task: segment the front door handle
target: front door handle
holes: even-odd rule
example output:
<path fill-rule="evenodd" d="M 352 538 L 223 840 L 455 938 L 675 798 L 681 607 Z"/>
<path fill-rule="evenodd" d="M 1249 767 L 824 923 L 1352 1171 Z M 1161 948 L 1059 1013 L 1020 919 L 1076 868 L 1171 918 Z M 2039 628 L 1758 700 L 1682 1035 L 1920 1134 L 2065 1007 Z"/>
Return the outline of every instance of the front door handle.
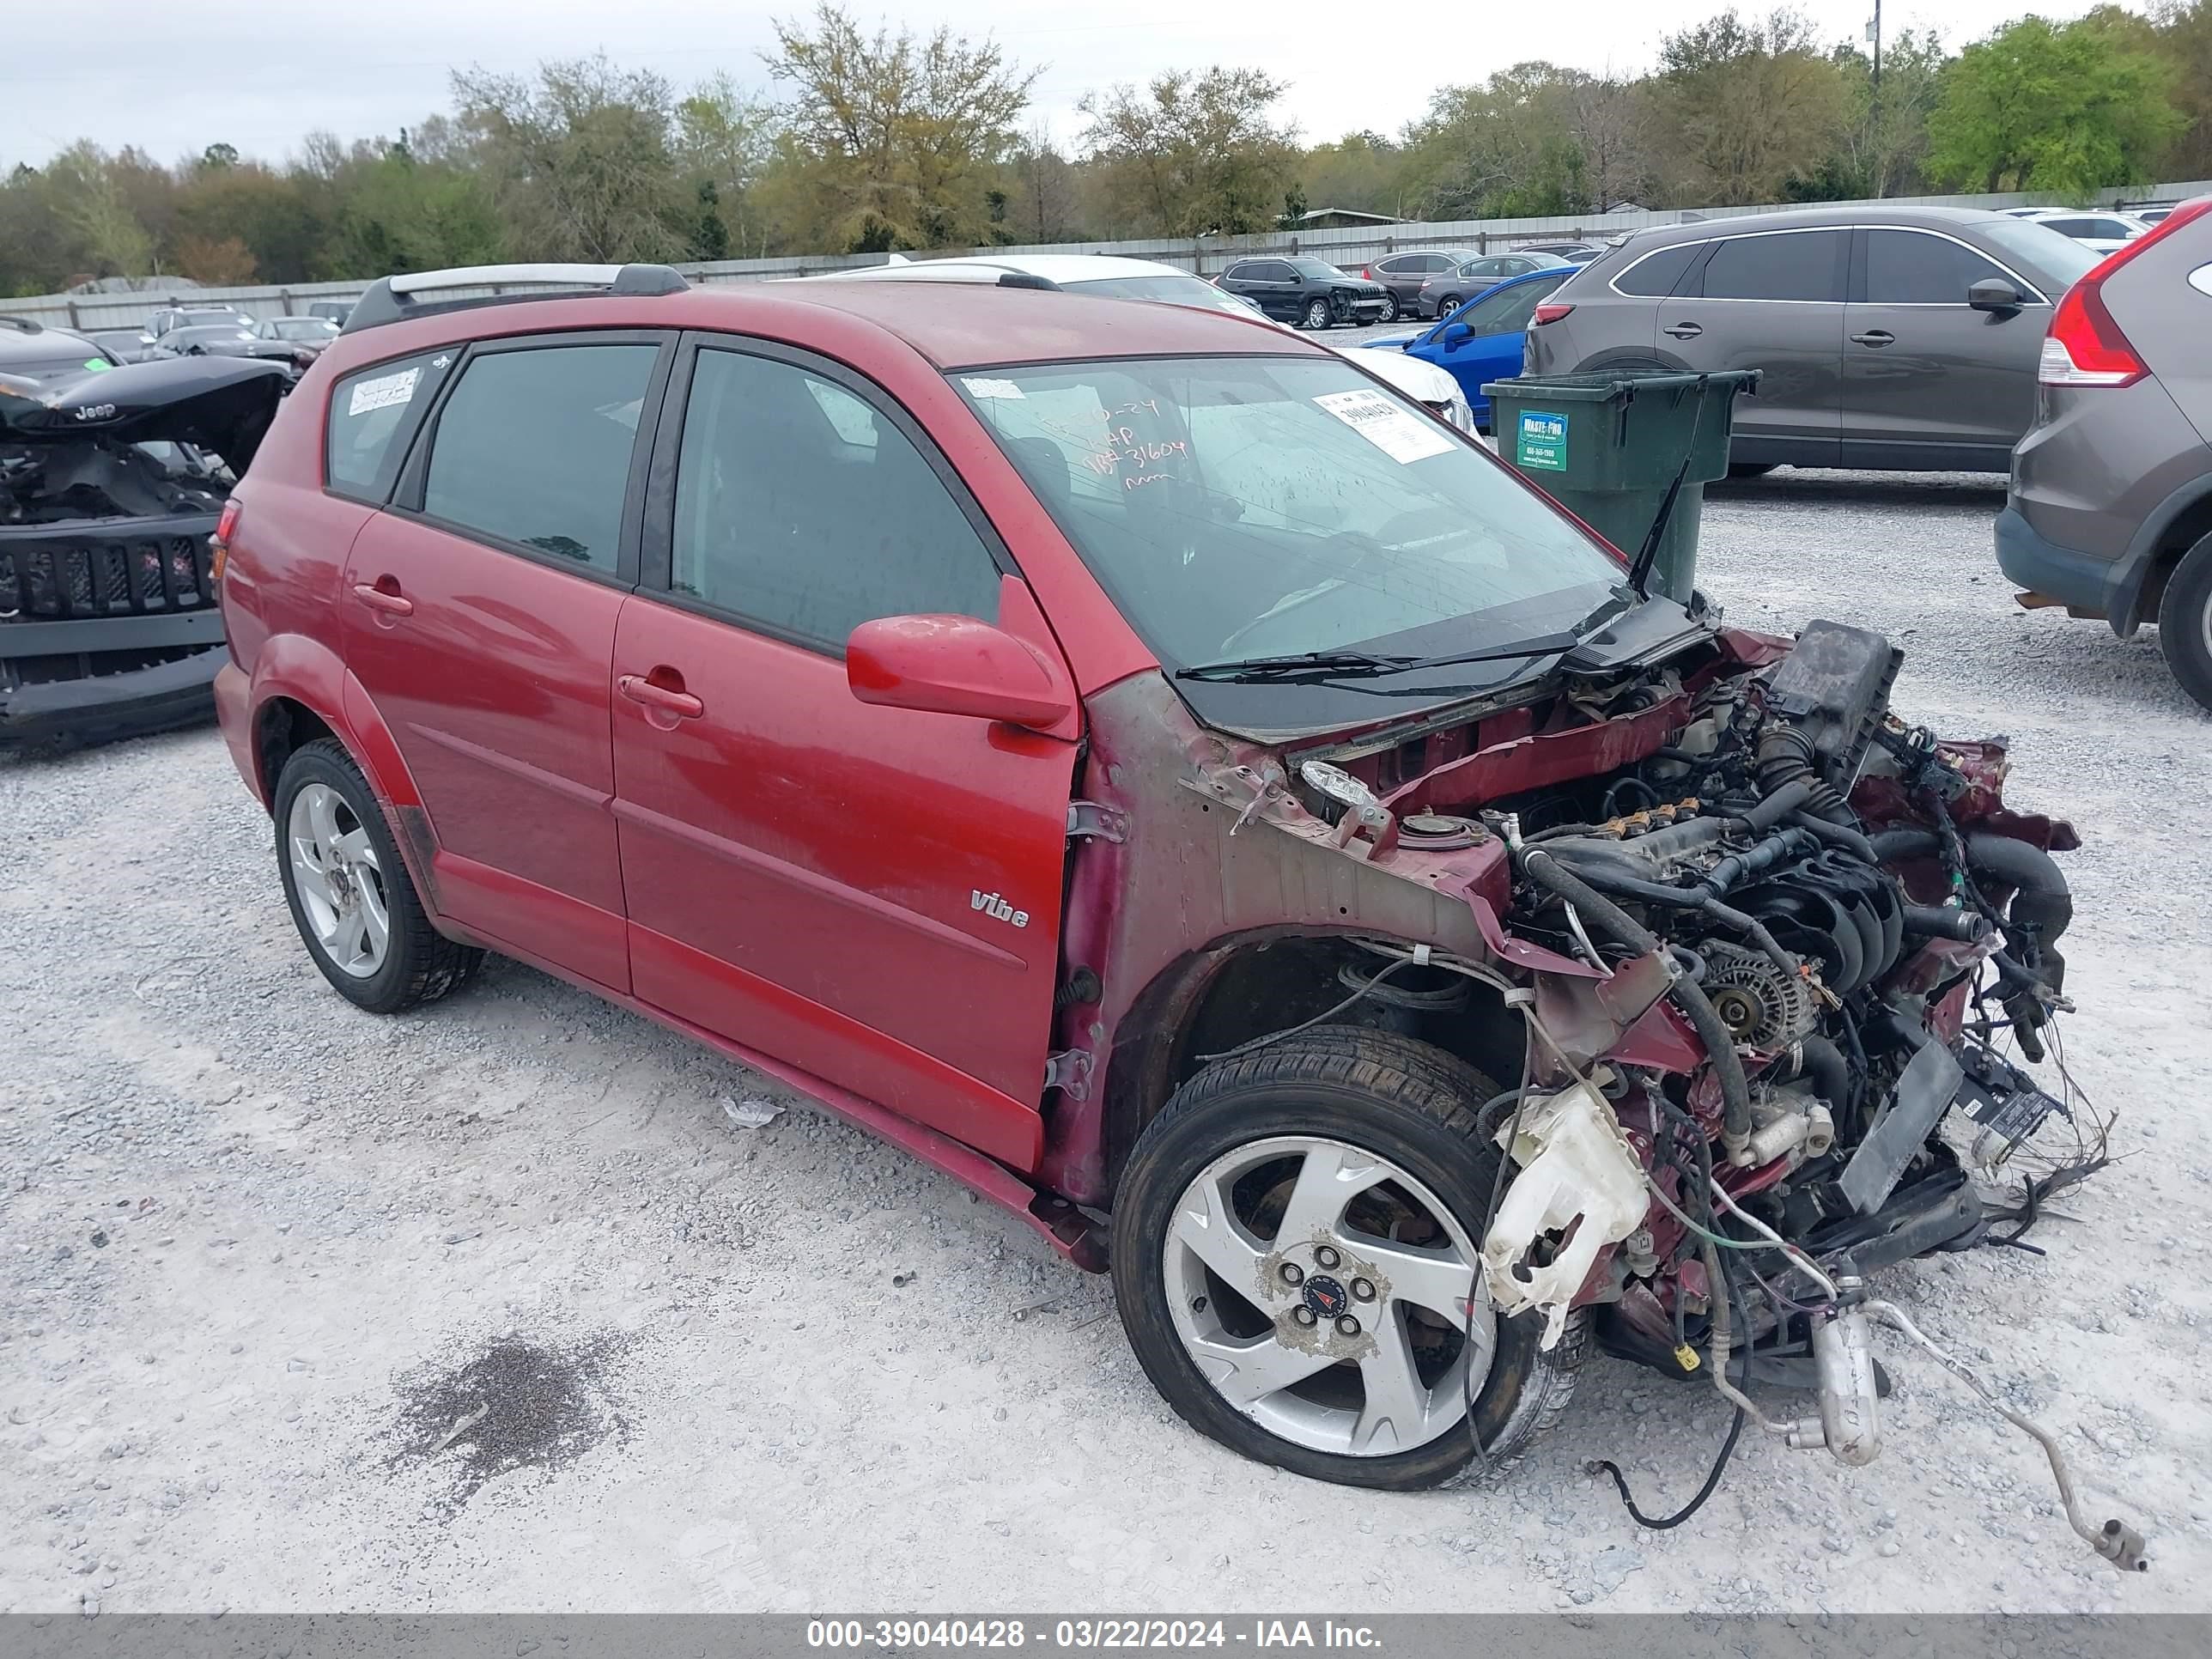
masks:
<path fill-rule="evenodd" d="M 1855 343 L 1872 348 L 1881 348 L 1893 343 L 1895 336 L 1888 331 L 1878 329 L 1852 335 L 1849 337 Z"/>
<path fill-rule="evenodd" d="M 617 688 L 624 697 L 655 712 L 681 719 L 698 719 L 706 712 L 702 700 L 682 689 L 682 678 L 665 667 L 653 671 L 659 678 L 632 675 L 619 676 Z"/>
<path fill-rule="evenodd" d="M 404 617 L 413 615 L 414 604 L 401 593 L 396 579 L 386 574 L 373 583 L 356 583 L 353 589 L 356 597 L 368 607 L 390 617 Z"/>
<path fill-rule="evenodd" d="M 1663 326 L 1661 331 L 1679 340 L 1687 340 L 1699 337 L 1703 331 L 1701 326 L 1692 322 L 1685 322 Z"/>

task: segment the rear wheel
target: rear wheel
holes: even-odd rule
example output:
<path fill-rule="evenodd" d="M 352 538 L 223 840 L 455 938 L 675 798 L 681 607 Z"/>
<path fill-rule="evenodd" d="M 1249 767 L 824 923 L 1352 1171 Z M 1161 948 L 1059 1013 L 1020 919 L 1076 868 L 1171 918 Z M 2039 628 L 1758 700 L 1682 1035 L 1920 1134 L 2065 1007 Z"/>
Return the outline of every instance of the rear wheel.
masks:
<path fill-rule="evenodd" d="M 483 952 L 444 938 L 432 927 L 367 781 L 342 744 L 327 738 L 305 744 L 290 756 L 280 774 L 273 802 L 281 883 L 298 930 L 319 969 L 339 993 L 368 1012 L 390 1014 L 447 994 L 473 975 Z"/>
<path fill-rule="evenodd" d="M 2199 540 L 2170 574 L 2159 611 L 2160 645 L 2178 682 L 2197 702 L 2212 711 L 2212 535 Z"/>
<path fill-rule="evenodd" d="M 1386 325 L 1397 320 L 1399 314 L 1398 305 L 1394 293 L 1386 292 L 1381 313 L 1375 320 L 1377 325 Z"/>
<path fill-rule="evenodd" d="M 1325 1026 L 1208 1068 L 1183 1085 L 1138 1142 L 1115 1202 L 1113 1242 L 1116 1302 L 1137 1357 L 1170 1404 L 1191 1426 L 1245 1455 L 1314 1478 L 1386 1490 L 1430 1487 L 1454 1476 L 1472 1459 L 1466 1401 L 1488 1455 L 1511 1456 L 1565 1408 L 1587 1339 L 1579 1315 L 1551 1352 L 1537 1346 L 1543 1321 L 1533 1313 L 1503 1322 L 1480 1300 L 1468 1317 L 1478 1242 L 1499 1152 L 1474 1136 L 1476 1108 L 1495 1090 L 1474 1067 L 1412 1038 L 1359 1028 Z"/>
<path fill-rule="evenodd" d="M 1462 304 L 1461 297 L 1455 295 L 1446 295 L 1437 301 L 1435 316 L 1440 319 L 1447 316 Z"/>

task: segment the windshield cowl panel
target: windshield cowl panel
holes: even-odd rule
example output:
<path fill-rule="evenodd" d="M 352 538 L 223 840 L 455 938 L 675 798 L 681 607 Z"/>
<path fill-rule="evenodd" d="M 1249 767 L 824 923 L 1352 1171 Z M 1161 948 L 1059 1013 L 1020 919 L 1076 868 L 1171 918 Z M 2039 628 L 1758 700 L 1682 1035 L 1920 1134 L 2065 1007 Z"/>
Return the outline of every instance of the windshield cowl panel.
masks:
<path fill-rule="evenodd" d="M 1462 657 L 1576 629 L 1602 611 L 1622 581 L 1616 556 L 1483 448 L 1349 364 L 1331 358 L 1120 359 L 955 373 L 951 380 L 1170 678 L 1184 667 L 1318 653 L 1426 659 Z M 1209 724 L 1251 734 L 1322 731 L 1405 717 L 1428 705 L 1498 694 L 1557 657 L 1449 663 L 1353 682 L 1302 675 L 1269 684 L 1176 681 L 1176 690 Z"/>

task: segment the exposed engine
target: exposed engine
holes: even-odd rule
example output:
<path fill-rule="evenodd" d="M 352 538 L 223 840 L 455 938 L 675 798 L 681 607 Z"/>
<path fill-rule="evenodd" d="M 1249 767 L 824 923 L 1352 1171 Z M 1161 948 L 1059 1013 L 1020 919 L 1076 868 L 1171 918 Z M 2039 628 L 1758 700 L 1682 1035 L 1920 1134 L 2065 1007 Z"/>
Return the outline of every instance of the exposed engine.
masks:
<path fill-rule="evenodd" d="M 1379 954 L 1494 985 L 1528 1027 L 1528 1073 L 1493 1121 L 1517 1170 L 1483 1228 L 1484 1289 L 1500 1313 L 1540 1312 L 1548 1346 L 1581 1310 L 1606 1349 L 1680 1379 L 1709 1380 L 1739 1411 L 1702 1503 L 1746 1423 L 1856 1465 L 1878 1455 L 1884 1377 L 1874 1358 L 1873 1328 L 1883 1324 L 1924 1350 L 2044 1447 L 2075 1531 L 2118 1567 L 2142 1568 L 2144 1540 L 2118 1520 L 2094 1526 L 2081 1512 L 2056 1441 L 1867 1286 L 1865 1274 L 1915 1255 L 2018 1241 L 2047 1200 L 2104 1164 L 2104 1123 L 2065 1073 L 2052 1022 L 2063 1012 L 2068 887 L 2051 852 L 2078 845 L 2067 825 L 2004 807 L 2002 744 L 1942 743 L 1887 710 L 1900 654 L 1876 634 L 1817 621 L 1779 659 L 1589 681 L 1520 743 L 1585 741 L 1626 729 L 1636 762 L 1590 776 L 1563 760 L 1548 787 L 1498 795 L 1483 786 L 1509 766 L 1542 772 L 1510 738 L 1420 771 L 1391 796 L 1419 804 L 1400 823 L 1363 783 L 1308 765 L 1308 787 L 1353 807 L 1334 831 L 1413 847 L 1495 837 L 1510 854 L 1505 934 L 1548 953 L 1527 989 L 1494 967 L 1368 942 Z M 1745 1389 L 1762 1382 L 1814 1391 L 1818 1409 L 1794 1419 L 1771 1416 Z M 2015 1201 L 1984 1196 L 1977 1172 L 2024 1177 Z M 2024 1070 L 2056 1053 L 2063 1087 L 2054 1096 Z M 2054 1154 L 2027 1150 L 2039 1131 L 2063 1143 Z"/>

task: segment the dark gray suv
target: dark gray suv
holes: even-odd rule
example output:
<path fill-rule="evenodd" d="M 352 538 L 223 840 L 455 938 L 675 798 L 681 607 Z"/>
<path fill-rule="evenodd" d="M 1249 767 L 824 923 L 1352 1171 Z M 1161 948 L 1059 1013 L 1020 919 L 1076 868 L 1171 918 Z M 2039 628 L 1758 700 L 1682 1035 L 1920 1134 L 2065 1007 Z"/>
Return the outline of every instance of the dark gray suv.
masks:
<path fill-rule="evenodd" d="M 1746 471 L 1781 465 L 1883 469 L 2002 471 L 2034 415 L 2038 357 L 2053 306 L 2100 256 L 2044 227 L 1993 212 L 1939 208 L 1863 206 L 1758 214 L 1631 233 L 1581 270 L 1537 313 L 1526 337 L 1527 374 L 1637 368 L 1695 371 L 1762 369 L 1757 395 L 1737 404 L 1731 462 Z"/>
<path fill-rule="evenodd" d="M 2212 197 L 2185 202 L 2152 229 L 2106 258 L 2062 299 L 2043 346 L 2037 420 L 2014 455 L 2008 501 L 1996 527 L 1998 562 L 2027 605 L 2063 605 L 2073 616 L 2104 619 L 2124 638 L 2155 619 L 2161 648 L 2179 681 L 2197 702 L 2212 710 Z"/>

